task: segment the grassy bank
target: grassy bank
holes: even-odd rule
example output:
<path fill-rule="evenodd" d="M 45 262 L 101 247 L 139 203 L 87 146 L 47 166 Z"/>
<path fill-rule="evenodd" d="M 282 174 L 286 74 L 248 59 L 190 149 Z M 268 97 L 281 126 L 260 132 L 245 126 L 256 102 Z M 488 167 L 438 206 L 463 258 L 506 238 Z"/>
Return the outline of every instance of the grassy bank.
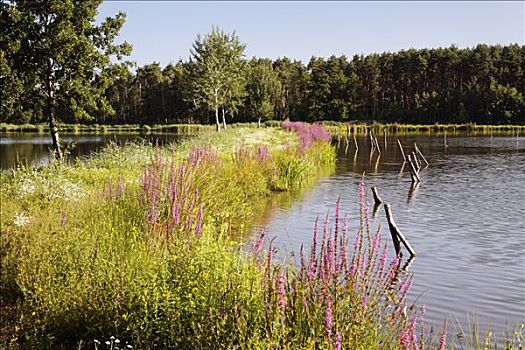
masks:
<path fill-rule="evenodd" d="M 59 123 L 58 128 L 60 132 L 77 133 L 166 133 L 172 133 L 193 135 L 199 133 L 215 131 L 215 125 L 189 124 L 166 124 L 146 125 L 132 124 L 114 125 L 92 124 L 88 125 L 84 124 L 75 124 Z M 16 132 L 49 133 L 49 126 L 47 123 L 33 124 L 26 124 L 18 125 L 14 124 L 0 123 L 0 132 L 7 132 L 5 133 Z M 232 128 L 255 128 L 259 126 L 258 123 L 235 123 L 228 126 Z M 270 121 L 260 125 L 267 127 L 279 127 L 281 123 Z"/>
<path fill-rule="evenodd" d="M 422 124 L 401 124 L 393 123 L 391 124 L 354 122 L 348 123 L 324 121 L 320 123 L 332 132 L 335 136 L 339 135 L 343 136 L 355 133 L 360 134 L 372 131 L 374 133 L 397 133 L 441 133 L 472 132 L 489 134 L 492 132 L 496 133 L 501 132 L 518 132 L 521 134 L 525 133 L 525 125 L 478 125 L 470 123 L 464 124 L 434 124 L 430 125 Z M 199 133 L 214 131 L 215 125 L 185 124 L 141 125 L 137 124 L 113 125 L 104 125 L 94 124 L 90 125 L 78 124 L 67 124 L 61 123 L 58 130 L 62 132 L 81 133 L 173 133 L 193 135 Z M 0 132 L 26 132 L 45 133 L 49 132 L 49 128 L 46 123 L 38 124 L 26 124 L 20 125 L 0 123 Z M 233 128 L 258 128 L 258 123 L 234 123 L 229 126 Z M 280 127 L 283 122 L 279 121 L 267 121 L 260 124 L 264 127 Z"/>
<path fill-rule="evenodd" d="M 1 175 L 0 295 L 3 315 L 8 315 L 2 323 L 2 348 L 64 348 L 109 349 L 118 339 L 120 348 L 127 342 L 140 349 L 168 348 L 185 349 L 445 349 L 446 332 L 420 332 L 424 311 L 406 301 L 412 278 L 399 274 L 399 260 L 387 261 L 387 248 L 379 232 L 371 229 L 364 183 L 360 192 L 360 231 L 356 234 L 347 231 L 348 221 L 337 202 L 332 214 L 318 220 L 311 233 L 312 245 L 309 251 L 298 252 L 295 260 L 277 261 L 271 240 L 272 232 L 263 233 L 247 246 L 241 236 L 248 222 L 258 215 L 261 201 L 275 193 L 297 188 L 315 179 L 319 167 L 334 166 L 334 150 L 329 144 L 330 136 L 324 128 L 297 123 L 284 123 L 282 128 L 233 128 L 220 134 L 208 133 L 178 145 L 156 148 L 149 145 L 112 146 L 86 163 L 51 166 L 39 169 L 22 168 Z M 522 338 L 511 334 L 508 338 L 515 345 Z M 488 338 L 489 349 L 494 339 Z"/>
<path fill-rule="evenodd" d="M 521 134 L 525 133 L 525 125 L 488 125 L 464 124 L 435 124 L 431 125 L 415 124 L 386 124 L 376 123 L 368 124 L 336 123 L 327 122 L 322 124 L 330 130 L 335 137 L 344 137 L 351 134 L 361 134 L 371 132 L 378 134 L 406 134 L 420 134 L 424 133 L 428 134 L 457 133 L 476 133 L 488 135 L 492 133 L 517 133 Z"/>

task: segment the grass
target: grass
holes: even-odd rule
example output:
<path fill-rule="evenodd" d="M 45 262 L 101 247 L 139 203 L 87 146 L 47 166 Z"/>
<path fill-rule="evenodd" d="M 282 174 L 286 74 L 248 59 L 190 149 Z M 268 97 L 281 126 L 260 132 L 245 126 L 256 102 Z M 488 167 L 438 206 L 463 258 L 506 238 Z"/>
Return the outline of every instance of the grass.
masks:
<path fill-rule="evenodd" d="M 215 131 L 215 125 L 189 124 L 158 124 L 150 125 L 128 124 L 119 124 L 115 125 L 111 124 L 106 125 L 102 124 L 83 124 L 77 123 L 73 124 L 63 123 L 58 123 L 59 132 L 86 133 L 173 133 L 189 135 L 193 135 L 201 133 Z M 46 123 L 30 124 L 18 124 L 0 123 L 0 132 L 20 132 L 49 133 L 49 125 Z M 258 123 L 234 123 L 229 125 L 229 128 L 258 128 Z M 268 121 L 260 124 L 265 127 L 280 127 L 281 122 L 277 121 Z"/>
<path fill-rule="evenodd" d="M 488 135 L 492 133 L 519 133 L 521 134 L 525 132 L 525 125 L 477 125 L 472 123 L 462 124 L 434 124 L 430 125 L 422 124 L 399 124 L 395 123 L 391 124 L 371 123 L 373 124 L 354 123 L 324 122 L 324 126 L 329 129 L 336 138 L 346 137 L 351 134 L 362 134 L 370 132 L 377 134 L 384 134 L 385 132 L 391 134 L 420 134 L 425 133 L 429 134 L 458 133 L 463 132 L 476 133 Z"/>
<path fill-rule="evenodd" d="M 322 125 L 329 130 L 335 135 L 348 135 L 354 133 L 360 134 L 371 131 L 374 133 L 383 133 L 385 130 L 390 133 L 439 133 L 448 132 L 452 133 L 461 132 L 475 132 L 488 134 L 492 132 L 525 132 L 525 125 L 478 125 L 473 123 L 459 124 L 406 124 L 390 123 L 384 124 L 375 122 L 371 123 L 366 123 L 354 122 L 350 123 L 329 121 L 323 121 Z M 191 135 L 206 132 L 210 132 L 215 130 L 215 125 L 187 124 L 169 124 L 147 125 L 132 124 L 114 125 L 105 125 L 93 124 L 89 125 L 79 124 L 69 124 L 61 123 L 59 126 L 59 131 L 64 132 L 83 133 L 87 132 L 102 133 L 173 133 Z M 26 124 L 18 125 L 14 124 L 0 123 L 0 132 L 30 132 L 45 133 L 49 132 L 49 127 L 47 123 L 35 124 Z M 259 123 L 235 123 L 228 126 L 231 128 L 257 128 Z M 265 127 L 280 127 L 283 122 L 279 121 L 267 121 L 261 124 Z"/>
<path fill-rule="evenodd" d="M 144 144 L 133 144 L 123 147 L 111 146 L 85 163 L 70 165 L 52 165 L 38 169 L 20 168 L 1 175 L 0 270 L 2 313 L 9 315 L 2 327 L 2 347 L 42 349 L 53 348 L 104 348 L 105 340 L 114 348 L 116 338 L 137 348 L 224 349 L 440 349 L 446 335 L 419 335 L 423 310 L 409 303 L 406 298 L 412 279 L 398 274 L 399 260 L 388 261 L 381 233 L 370 226 L 365 186 L 361 185 L 359 204 L 361 209 L 360 230 L 354 235 L 347 232 L 347 220 L 338 204 L 334 204 L 333 214 L 320 219 L 313 230 L 311 250 L 299 252 L 297 260 L 278 261 L 269 233 L 261 233 L 247 248 L 243 236 L 250 221 L 257 218 L 261 202 L 275 193 L 303 187 L 315 179 L 319 167 L 334 168 L 334 149 L 329 144 L 329 135 L 320 127 L 294 123 L 279 128 L 232 128 L 220 134 L 210 133 L 179 144 L 159 148 Z M 515 349 L 523 337 L 519 335 L 505 338 Z"/>
<path fill-rule="evenodd" d="M 79 124 L 71 124 L 61 123 L 57 126 L 60 132 L 84 133 L 148 133 L 152 132 L 159 133 L 172 133 L 192 135 L 199 133 L 207 132 L 215 130 L 214 126 L 210 125 L 188 124 L 173 124 L 151 125 L 128 124 L 120 125 L 105 125 L 93 124 L 89 125 Z M 0 132 L 24 132 L 49 133 L 49 126 L 47 123 L 35 124 L 28 124 L 18 125 L 14 124 L 0 123 Z"/>

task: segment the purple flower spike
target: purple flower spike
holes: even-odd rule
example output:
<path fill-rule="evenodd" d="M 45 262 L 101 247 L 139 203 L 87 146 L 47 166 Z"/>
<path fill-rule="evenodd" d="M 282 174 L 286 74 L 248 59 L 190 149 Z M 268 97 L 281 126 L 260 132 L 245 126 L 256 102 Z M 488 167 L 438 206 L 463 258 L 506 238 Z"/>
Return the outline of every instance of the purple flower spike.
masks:
<path fill-rule="evenodd" d="M 326 301 L 325 320 L 325 330 L 328 337 L 331 338 L 332 330 L 332 310 L 331 299 L 330 295 L 326 292 L 325 303 Z"/>
<path fill-rule="evenodd" d="M 335 336 L 334 350 L 340 350 L 342 349 L 342 345 L 341 343 L 342 341 L 340 332 L 338 331 Z"/>
<path fill-rule="evenodd" d="M 440 335 L 438 350 L 445 350 L 447 333 L 447 323 L 445 318 L 444 324 L 442 330 L 441 337 Z"/>
<path fill-rule="evenodd" d="M 280 271 L 278 278 L 278 304 L 281 311 L 283 315 L 284 315 L 286 308 L 287 303 L 286 296 L 285 284 L 286 282 L 286 276 L 284 268 Z"/>
<path fill-rule="evenodd" d="M 201 237 L 200 236 L 202 232 L 203 214 L 203 208 L 202 203 L 199 207 L 197 218 L 197 221 L 195 231 L 197 237 Z"/>

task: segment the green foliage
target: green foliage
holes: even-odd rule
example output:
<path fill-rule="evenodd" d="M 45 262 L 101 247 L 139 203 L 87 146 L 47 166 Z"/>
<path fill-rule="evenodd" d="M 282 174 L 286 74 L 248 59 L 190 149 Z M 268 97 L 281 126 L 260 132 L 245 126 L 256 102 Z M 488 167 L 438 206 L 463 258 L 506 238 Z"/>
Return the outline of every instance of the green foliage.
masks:
<path fill-rule="evenodd" d="M 219 111 L 220 107 L 223 112 L 223 122 L 225 126 L 224 109 L 229 108 L 235 110 L 244 93 L 243 72 L 245 63 L 242 58 L 245 47 L 240 41 L 236 33 L 228 34 L 217 28 L 213 27 L 211 32 L 203 37 L 199 35 L 193 45 L 192 52 L 192 59 L 188 65 L 190 80 L 190 86 L 191 98 L 196 106 L 203 105 L 209 110 L 214 112 L 218 129 L 220 129 Z"/>
<path fill-rule="evenodd" d="M 10 70 L 7 78 L 19 77 L 23 84 L 24 90 L 34 96 L 31 100 L 19 100 L 18 104 L 46 105 L 49 98 L 61 117 L 88 120 L 96 113 L 102 111 L 112 114 L 110 107 L 104 104 L 103 93 L 110 83 L 108 73 L 115 73 L 108 70 L 111 66 L 110 56 L 114 55 L 119 59 L 130 52 L 131 46 L 126 43 L 118 45 L 112 44 L 125 20 L 125 14 L 120 13 L 114 18 L 109 17 L 98 26 L 94 26 L 94 20 L 100 1 L 81 2 L 63 1 L 36 2 L 31 1 L 15 1 L 8 4 L 2 4 L 3 31 L 1 46 L 2 52 L 2 66 Z"/>
<path fill-rule="evenodd" d="M 248 71 L 248 75 L 246 87 L 247 97 L 244 106 L 243 113 L 251 118 L 259 119 L 265 121 L 273 119 L 275 113 L 274 110 L 277 99 L 281 92 L 281 84 L 276 73 L 272 67 L 271 61 L 267 60 L 260 60 L 252 59 Z"/>
<path fill-rule="evenodd" d="M 59 161 L 63 158 L 55 122 L 56 117 L 65 121 L 92 120 L 95 113 L 104 116 L 115 113 L 103 95 L 111 83 L 110 79 L 119 70 L 111 62 L 112 55 L 118 60 L 131 52 L 131 46 L 125 42 L 119 45 L 113 43 L 124 23 L 125 13 L 119 13 L 114 18 L 108 17 L 99 25 L 95 26 L 95 18 L 100 1 L 81 2 L 56 0 L 38 1 L 16 0 L 1 4 L 2 30 L 3 35 L 0 40 L 0 69 L 7 75 L 1 74 L 2 91 L 0 97 L 7 97 L 7 104 L 2 103 L 0 121 L 14 120 L 27 122 L 28 112 L 34 115 L 33 119 L 40 122 L 43 115 L 48 122 L 53 142 L 54 155 Z M 11 87 L 4 90 L 6 84 Z"/>

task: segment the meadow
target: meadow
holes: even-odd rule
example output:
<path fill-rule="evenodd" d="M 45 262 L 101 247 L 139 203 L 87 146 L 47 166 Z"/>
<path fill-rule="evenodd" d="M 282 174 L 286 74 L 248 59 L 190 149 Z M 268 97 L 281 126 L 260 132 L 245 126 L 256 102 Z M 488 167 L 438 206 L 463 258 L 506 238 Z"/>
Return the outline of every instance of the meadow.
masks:
<path fill-rule="evenodd" d="M 245 236 L 250 221 L 256 218 L 264 200 L 278 192 L 294 190 L 319 178 L 319 168 L 333 168 L 335 156 L 328 127 L 288 121 L 279 127 L 257 128 L 235 127 L 221 133 L 205 133 L 175 145 L 157 147 L 147 144 L 130 144 L 122 147 L 110 146 L 87 161 L 69 165 L 56 163 L 40 168 L 21 167 L 1 174 L 0 296 L 2 305 L 1 346 L 7 348 L 58 349 L 154 348 L 201 349 L 436 349 L 460 348 L 494 349 L 497 340 L 493 334 L 482 335 L 475 329 L 463 339 L 451 338 L 445 326 L 432 327 L 424 323 L 424 309 L 406 299 L 413 277 L 399 274 L 399 259 L 387 260 L 388 245 L 378 229 L 371 227 L 366 184 L 362 182 L 356 203 L 360 208 L 360 227 L 357 233 L 348 232 L 348 220 L 337 201 L 331 213 L 319 218 L 312 230 L 312 248 L 285 259 L 279 258 L 272 242 L 272 232 L 263 232 L 246 244 Z M 524 343 L 523 330 L 515 329 L 498 341 L 507 349 L 521 349 Z"/>

